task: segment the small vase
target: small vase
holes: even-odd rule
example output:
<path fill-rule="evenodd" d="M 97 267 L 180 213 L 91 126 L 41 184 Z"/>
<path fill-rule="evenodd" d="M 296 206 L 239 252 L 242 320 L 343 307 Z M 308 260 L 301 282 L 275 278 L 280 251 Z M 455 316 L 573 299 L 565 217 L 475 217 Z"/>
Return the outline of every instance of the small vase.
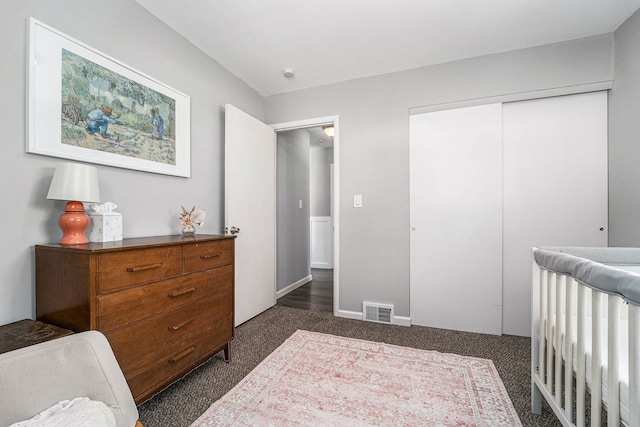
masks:
<path fill-rule="evenodd" d="M 182 229 L 182 232 L 181 232 L 183 236 L 193 236 L 195 233 L 195 227 L 192 225 L 190 225 Z"/>

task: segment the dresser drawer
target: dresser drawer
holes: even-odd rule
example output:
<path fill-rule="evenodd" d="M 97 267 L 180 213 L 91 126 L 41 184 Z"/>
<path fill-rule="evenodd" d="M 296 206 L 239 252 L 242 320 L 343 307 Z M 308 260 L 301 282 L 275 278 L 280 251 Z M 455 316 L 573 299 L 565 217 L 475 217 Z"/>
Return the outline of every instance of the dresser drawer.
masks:
<path fill-rule="evenodd" d="M 150 317 L 141 321 L 105 334 L 110 342 L 121 366 L 135 366 L 139 364 L 147 364 L 156 357 L 155 352 L 164 346 L 177 342 L 185 336 L 202 329 L 219 319 L 231 314 L 233 310 L 233 300 L 231 290 L 197 300 L 193 303 L 181 306 L 174 310 L 165 312 L 156 316 Z"/>
<path fill-rule="evenodd" d="M 153 352 L 153 357 L 147 359 L 138 355 L 139 363 L 123 364 L 116 351 L 116 355 L 135 400 L 140 401 L 139 396 L 143 396 L 149 390 L 166 386 L 172 382 L 185 372 L 193 368 L 197 362 L 208 356 L 212 356 L 211 352 L 229 342 L 233 337 L 233 323 L 232 316 L 228 316 L 217 321 L 173 344 L 157 348 L 148 348 L 146 352 Z"/>
<path fill-rule="evenodd" d="M 218 268 L 170 279 L 164 281 L 136 287 L 122 291 L 98 297 L 98 316 L 97 329 L 104 333 L 135 322 L 162 312 L 168 311 L 201 298 L 225 291 L 230 291 L 233 286 L 233 267 L 229 265 Z"/>
<path fill-rule="evenodd" d="M 230 239 L 212 241 L 200 242 L 184 245 L 184 264 L 185 272 L 191 272 L 203 270 L 223 265 L 232 263 L 233 259 L 234 241 Z"/>
<path fill-rule="evenodd" d="M 119 290 L 135 285 L 178 275 L 181 273 L 181 248 L 177 246 L 143 249 L 103 254 L 98 256 L 97 261 L 98 293 L 104 293 Z"/>

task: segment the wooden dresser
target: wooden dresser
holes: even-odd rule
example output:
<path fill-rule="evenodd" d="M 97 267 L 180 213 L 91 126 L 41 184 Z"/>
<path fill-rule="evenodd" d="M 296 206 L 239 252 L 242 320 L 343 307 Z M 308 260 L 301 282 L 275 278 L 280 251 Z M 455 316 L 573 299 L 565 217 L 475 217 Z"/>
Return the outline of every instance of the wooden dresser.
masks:
<path fill-rule="evenodd" d="M 38 320 L 75 331 L 98 330 L 106 335 L 126 378 L 136 403 L 140 404 L 216 353 L 224 351 L 225 360 L 229 359 L 229 343 L 234 336 L 234 236 L 196 235 L 187 239 L 177 236 L 169 236 L 126 239 L 117 242 L 95 243 L 74 246 L 40 245 L 35 246 L 36 262 L 36 314 Z"/>

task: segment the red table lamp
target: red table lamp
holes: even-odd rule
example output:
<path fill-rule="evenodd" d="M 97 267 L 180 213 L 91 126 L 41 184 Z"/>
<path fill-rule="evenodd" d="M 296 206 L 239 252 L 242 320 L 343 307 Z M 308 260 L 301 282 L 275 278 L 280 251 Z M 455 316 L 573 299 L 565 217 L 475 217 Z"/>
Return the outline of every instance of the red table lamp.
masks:
<path fill-rule="evenodd" d="M 60 217 L 58 222 L 63 234 L 62 238 L 59 243 L 63 245 L 77 245 L 89 243 L 85 233 L 90 221 L 89 217 L 85 214 L 83 202 L 99 202 L 100 198 L 97 171 L 97 167 L 73 163 L 59 163 L 56 168 L 47 197 L 47 199 L 60 200 L 67 200 L 65 211 Z"/>

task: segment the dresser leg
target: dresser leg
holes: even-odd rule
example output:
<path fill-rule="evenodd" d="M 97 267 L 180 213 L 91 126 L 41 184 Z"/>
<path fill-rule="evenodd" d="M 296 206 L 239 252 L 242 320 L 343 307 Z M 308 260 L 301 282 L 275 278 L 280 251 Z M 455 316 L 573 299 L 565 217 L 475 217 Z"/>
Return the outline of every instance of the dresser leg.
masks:
<path fill-rule="evenodd" d="M 228 363 L 230 362 L 230 347 L 228 342 L 223 349 L 224 355 L 224 361 Z"/>

